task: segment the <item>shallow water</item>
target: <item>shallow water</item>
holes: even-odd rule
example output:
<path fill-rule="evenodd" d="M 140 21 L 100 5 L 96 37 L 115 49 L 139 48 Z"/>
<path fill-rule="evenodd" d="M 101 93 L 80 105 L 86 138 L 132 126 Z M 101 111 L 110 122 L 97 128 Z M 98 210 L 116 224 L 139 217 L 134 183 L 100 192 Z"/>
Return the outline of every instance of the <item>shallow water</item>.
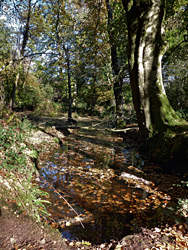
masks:
<path fill-rule="evenodd" d="M 92 130 L 84 128 L 82 129 L 75 129 L 71 135 L 65 138 L 63 145 L 54 152 L 45 152 L 41 157 L 40 168 L 40 172 L 43 177 L 42 182 L 42 188 L 50 194 L 51 205 L 47 208 L 51 215 L 51 219 L 55 221 L 65 221 L 61 225 L 63 236 L 69 239 L 83 240 L 98 244 L 104 242 L 108 242 L 113 239 L 118 240 L 128 234 L 137 232 L 141 226 L 154 226 L 160 219 L 161 207 L 165 207 L 170 197 L 166 194 L 156 191 L 155 184 L 152 180 L 147 180 L 147 176 L 143 169 L 147 165 L 143 157 L 139 155 L 136 143 L 128 137 L 123 139 L 115 133 L 99 130 Z M 79 215 L 83 220 L 83 227 L 76 219 Z"/>

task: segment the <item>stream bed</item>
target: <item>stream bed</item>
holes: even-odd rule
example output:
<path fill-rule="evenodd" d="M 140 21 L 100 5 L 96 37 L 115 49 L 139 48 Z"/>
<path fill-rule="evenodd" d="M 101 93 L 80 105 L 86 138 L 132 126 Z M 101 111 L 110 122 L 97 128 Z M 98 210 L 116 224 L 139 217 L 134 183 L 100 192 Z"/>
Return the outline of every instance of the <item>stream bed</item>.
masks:
<path fill-rule="evenodd" d="M 42 189 L 49 193 L 51 203 L 47 208 L 51 215 L 49 218 L 61 228 L 62 235 L 69 240 L 82 240 L 97 244 L 114 240 L 120 240 L 125 236 L 139 231 L 140 227 L 154 227 L 170 217 L 166 208 L 171 201 L 172 203 L 171 195 L 173 191 L 168 189 L 172 188 L 172 183 L 179 183 L 180 180 L 178 176 L 164 176 L 160 171 L 160 167 L 154 164 L 150 163 L 143 157 L 139 155 L 137 146 L 134 140 L 129 137 L 124 136 L 124 140 L 119 134 L 100 129 L 82 128 L 78 129 L 72 129 L 71 134 L 64 139 L 62 146 L 55 150 L 45 152 L 40 155 L 40 162 L 39 166 L 41 175 Z M 165 180 L 165 188 L 163 186 Z"/>

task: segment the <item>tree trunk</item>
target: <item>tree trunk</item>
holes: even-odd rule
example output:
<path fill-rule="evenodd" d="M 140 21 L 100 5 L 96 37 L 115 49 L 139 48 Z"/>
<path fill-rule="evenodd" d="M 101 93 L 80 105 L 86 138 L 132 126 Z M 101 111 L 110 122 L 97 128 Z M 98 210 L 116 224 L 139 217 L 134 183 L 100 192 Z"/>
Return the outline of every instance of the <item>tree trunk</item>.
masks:
<path fill-rule="evenodd" d="M 12 94 L 12 96 L 10 104 L 10 107 L 13 111 L 14 107 L 16 95 L 16 92 L 18 84 L 20 77 L 20 69 L 22 65 L 23 61 L 20 60 L 24 60 L 22 58 L 24 55 L 25 50 L 29 35 L 30 24 L 31 10 L 31 0 L 29 0 L 28 7 L 28 11 L 26 24 L 23 36 L 23 40 L 21 48 L 21 51 L 18 60 L 18 67 L 17 65 L 18 72 L 17 72 L 15 81 L 13 85 Z"/>
<path fill-rule="evenodd" d="M 106 3 L 108 15 L 108 29 L 109 39 L 111 50 L 111 63 L 114 80 L 113 87 L 114 94 L 115 98 L 116 116 L 116 127 L 120 127 L 123 122 L 123 114 L 122 103 L 123 103 L 122 88 L 123 80 L 121 76 L 119 76 L 120 71 L 120 67 L 118 61 L 117 49 L 115 41 L 115 36 L 113 30 L 111 26 L 113 22 L 113 11 L 111 3 L 111 0 L 106 0 Z"/>
<path fill-rule="evenodd" d="M 12 111 L 14 108 L 15 100 L 16 96 L 16 92 L 18 84 L 18 82 L 20 77 L 20 73 L 19 71 L 16 75 L 16 78 L 14 84 L 13 82 L 12 96 L 10 103 L 10 107 Z"/>
<path fill-rule="evenodd" d="M 130 80 L 132 89 L 133 101 L 141 134 L 145 138 L 154 134 L 155 133 L 164 132 L 169 127 L 178 124 L 179 120 L 177 115 L 170 105 L 164 89 L 162 77 L 162 58 L 165 51 L 165 46 L 162 33 L 162 22 L 164 17 L 165 7 L 165 0 L 136 0 L 132 1 L 122 0 L 124 7 L 126 11 L 129 43 L 129 62 Z"/>
<path fill-rule="evenodd" d="M 72 98 L 71 81 L 71 76 L 70 61 L 69 48 L 65 46 L 64 41 L 62 46 L 65 53 L 66 59 L 67 69 L 68 87 L 68 103 L 69 101 L 68 110 L 68 121 L 71 122 L 72 122 Z M 57 12 L 57 16 L 55 28 L 56 28 L 56 38 L 58 47 L 58 51 L 60 56 L 60 60 L 62 58 L 61 51 L 61 47 L 60 30 L 59 26 L 60 22 L 60 2 L 61 1 L 57 0 L 57 8 L 58 6 Z M 62 65 L 60 68 L 60 75 L 62 72 Z"/>
<path fill-rule="evenodd" d="M 67 68 L 68 84 L 68 93 L 69 99 L 68 97 L 69 101 L 68 116 L 68 121 L 70 121 L 71 123 L 72 119 L 72 95 L 71 84 L 71 80 L 70 65 L 70 58 L 68 46 L 66 49 L 64 45 L 65 55 L 66 53 Z"/>

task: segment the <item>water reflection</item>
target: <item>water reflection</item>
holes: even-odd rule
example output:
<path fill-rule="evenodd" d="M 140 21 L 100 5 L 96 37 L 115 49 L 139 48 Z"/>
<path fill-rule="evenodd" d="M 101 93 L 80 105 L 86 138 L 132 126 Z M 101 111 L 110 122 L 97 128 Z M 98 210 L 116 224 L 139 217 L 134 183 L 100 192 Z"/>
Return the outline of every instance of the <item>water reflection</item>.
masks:
<path fill-rule="evenodd" d="M 41 175 L 59 192 L 53 192 L 48 185 L 41 186 L 50 193 L 51 206 L 47 207 L 53 218 L 58 221 L 62 219 L 69 221 L 72 219 L 69 227 L 62 225 L 62 232 L 64 237 L 70 238 L 76 238 L 90 241 L 91 242 L 99 243 L 113 239 L 119 239 L 128 233 L 136 231 L 142 223 L 147 224 L 144 220 L 147 215 L 147 211 L 166 204 L 164 195 L 157 193 L 154 188 L 154 184 L 144 179 L 142 168 L 144 161 L 137 152 L 137 148 L 132 141 L 123 142 L 122 138 L 109 133 L 99 132 L 95 135 L 93 131 L 79 130 L 65 140 L 63 146 L 56 151 L 48 154 L 44 153 L 40 166 Z M 66 199 L 69 204 L 73 207 L 82 218 L 85 226 L 84 230 L 74 219 L 76 214 L 58 194 L 58 193 Z"/>

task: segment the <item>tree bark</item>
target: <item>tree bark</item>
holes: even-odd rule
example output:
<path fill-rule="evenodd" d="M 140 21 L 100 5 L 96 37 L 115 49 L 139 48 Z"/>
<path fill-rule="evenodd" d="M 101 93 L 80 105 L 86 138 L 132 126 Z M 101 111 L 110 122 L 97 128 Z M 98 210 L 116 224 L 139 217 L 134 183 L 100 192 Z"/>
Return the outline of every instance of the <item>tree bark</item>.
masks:
<path fill-rule="evenodd" d="M 17 70 L 18 68 L 18 72 L 17 72 L 15 81 L 13 85 L 12 94 L 12 96 L 10 104 L 10 107 L 13 111 L 14 107 L 16 95 L 16 92 L 18 84 L 20 77 L 20 69 L 22 65 L 23 61 L 22 62 L 21 58 L 24 57 L 25 50 L 29 35 L 30 24 L 31 10 L 31 0 L 29 0 L 28 7 L 28 11 L 26 24 L 23 36 L 23 40 L 20 53 L 19 56 Z"/>
<path fill-rule="evenodd" d="M 162 77 L 162 58 L 165 51 L 165 44 L 163 40 L 162 25 L 165 9 L 165 0 L 136 0 L 132 1 L 128 0 L 121 0 L 126 11 L 129 47 L 129 67 L 131 87 L 132 89 L 133 101 L 140 131 L 143 137 L 146 138 L 156 133 L 164 132 L 169 127 L 179 123 L 179 118 L 169 103 L 164 89 Z"/>
<path fill-rule="evenodd" d="M 122 88 L 123 80 L 121 76 L 119 76 L 120 71 L 121 69 L 119 65 L 118 60 L 117 49 L 115 41 L 115 36 L 111 26 L 113 22 L 113 11 L 112 7 L 111 0 L 106 0 L 107 11 L 108 15 L 108 27 L 109 41 L 111 49 L 111 65 L 114 79 L 113 88 L 115 98 L 116 114 L 116 126 L 117 128 L 120 124 L 121 125 L 123 118 L 123 112 L 122 105 L 123 101 Z"/>
<path fill-rule="evenodd" d="M 71 121 L 72 119 L 72 95 L 71 84 L 71 80 L 70 65 L 70 58 L 69 51 L 68 47 L 66 49 L 65 47 L 66 58 L 67 64 L 67 68 L 68 84 L 68 88 L 69 98 L 69 102 L 68 117 L 68 121 Z"/>
<path fill-rule="evenodd" d="M 63 44 L 61 46 L 60 32 L 59 30 L 60 30 L 59 26 L 60 22 L 60 2 L 61 1 L 57 0 L 57 16 L 55 28 L 56 30 L 56 37 L 58 49 L 59 55 L 61 60 L 62 56 L 61 49 L 61 47 L 62 46 L 65 53 L 67 68 L 68 87 L 68 120 L 70 123 L 73 119 L 72 118 L 72 97 L 71 80 L 71 74 L 70 61 L 69 48 L 65 46 L 65 42 L 63 40 Z M 60 75 L 62 72 L 62 66 L 60 66 Z"/>

